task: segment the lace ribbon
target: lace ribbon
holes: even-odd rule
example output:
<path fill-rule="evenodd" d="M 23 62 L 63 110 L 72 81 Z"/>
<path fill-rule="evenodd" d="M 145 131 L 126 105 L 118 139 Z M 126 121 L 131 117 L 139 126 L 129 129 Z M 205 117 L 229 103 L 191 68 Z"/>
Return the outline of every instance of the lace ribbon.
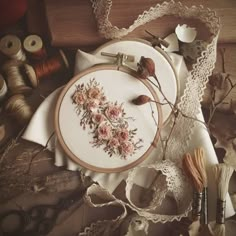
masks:
<path fill-rule="evenodd" d="M 191 209 L 191 194 L 190 187 L 182 172 L 181 168 L 179 168 L 183 154 L 187 152 L 188 148 L 188 143 L 191 137 L 192 131 L 196 123 L 193 119 L 189 119 L 179 115 L 177 118 L 175 127 L 169 141 L 166 154 L 168 160 L 146 166 L 139 166 L 130 171 L 126 183 L 126 196 L 128 200 L 127 205 L 139 214 L 138 215 L 154 222 L 161 222 L 163 223 L 175 220 L 179 220 L 188 214 Z M 120 38 L 126 35 L 139 26 L 166 15 L 170 15 L 188 18 L 194 18 L 202 21 L 208 28 L 212 35 L 206 48 L 193 66 L 186 81 L 185 88 L 178 104 L 179 109 L 188 116 L 194 117 L 200 112 L 200 104 L 208 78 L 211 74 L 216 60 L 216 49 L 220 26 L 219 20 L 214 11 L 195 6 L 188 7 L 179 2 L 170 1 L 157 4 L 139 15 L 132 25 L 127 28 L 120 28 L 113 26 L 109 20 L 109 15 L 112 5 L 112 0 L 91 0 L 92 5 L 97 22 L 99 32 L 107 39 Z M 149 168 L 161 173 L 154 185 L 155 194 L 153 200 L 149 206 L 145 208 L 141 208 L 135 205 L 132 200 L 131 191 L 134 184 L 135 175 L 143 168 Z M 126 213 L 123 201 L 117 199 L 106 191 L 97 186 L 92 186 L 88 189 L 88 193 L 100 194 L 109 201 L 100 205 L 92 203 L 91 198 L 86 196 L 85 200 L 94 207 L 99 207 L 112 204 L 118 204 L 125 210 L 121 216 L 111 221 L 99 221 L 90 225 L 84 232 L 78 235 L 99 235 L 98 231 L 102 235 L 109 235 L 113 229 L 117 227 L 124 218 Z M 178 212 L 174 215 L 170 215 L 159 212 L 162 202 L 170 193 L 177 203 Z M 163 147 L 159 144 L 159 150 Z M 153 206 L 156 206 L 153 212 Z"/>
<path fill-rule="evenodd" d="M 185 176 L 180 168 L 173 162 L 169 160 L 166 160 L 159 163 L 153 164 L 146 166 L 139 166 L 130 171 L 128 177 L 126 181 L 126 196 L 128 200 L 130 207 L 140 215 L 151 221 L 155 223 L 159 222 L 163 223 L 170 222 L 174 220 L 179 220 L 183 217 L 187 216 L 188 213 L 191 209 L 192 197 L 192 193 L 188 190 L 192 188 L 191 187 Z M 135 176 L 145 168 L 152 169 L 156 171 L 159 175 L 156 182 L 154 184 L 153 198 L 156 201 L 151 201 L 150 207 L 141 208 L 134 204 L 131 198 L 132 186 L 133 188 Z M 177 214 L 170 214 L 166 213 L 162 208 L 162 204 L 164 200 L 167 196 L 173 197 L 176 203 L 178 211 Z"/>
<path fill-rule="evenodd" d="M 132 25 L 127 28 L 120 28 L 113 26 L 109 20 L 109 15 L 112 5 L 112 0 L 91 0 L 92 5 L 97 22 L 99 32 L 107 39 L 120 38 L 133 31 L 134 29 L 151 21 L 166 15 L 171 15 L 179 17 L 194 18 L 203 22 L 208 28 L 212 36 L 209 40 L 210 41 L 206 48 L 193 66 L 186 83 L 185 89 L 178 104 L 178 108 L 185 114 L 188 116 L 195 117 L 199 112 L 200 105 L 206 84 L 208 82 L 208 78 L 211 74 L 216 60 L 216 51 L 217 41 L 220 29 L 219 19 L 214 11 L 201 7 L 191 6 L 193 7 L 188 7 L 179 2 L 170 1 L 157 4 L 149 9 L 144 11 L 141 15 L 139 15 Z M 187 150 L 189 140 L 194 126 L 196 122 L 193 120 L 182 116 L 178 116 L 175 127 L 167 148 L 167 156 L 174 161 L 180 161 L 182 156 Z"/>

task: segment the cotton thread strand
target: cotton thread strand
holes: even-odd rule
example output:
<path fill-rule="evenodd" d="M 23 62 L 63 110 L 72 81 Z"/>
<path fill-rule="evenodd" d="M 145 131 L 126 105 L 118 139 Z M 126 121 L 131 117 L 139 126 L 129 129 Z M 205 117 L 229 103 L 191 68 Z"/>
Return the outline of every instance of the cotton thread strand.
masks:
<path fill-rule="evenodd" d="M 33 114 L 33 112 L 30 106 L 25 99 L 25 98 L 23 95 L 19 94 L 15 95 L 14 95 L 8 99 L 6 103 L 4 108 L 7 114 L 8 115 L 16 120 L 20 125 L 24 125 L 25 124 L 29 121 Z"/>
<path fill-rule="evenodd" d="M 213 169 L 215 179 L 217 186 L 217 198 L 218 196 L 217 204 L 216 219 L 216 223 L 213 230 L 214 231 L 214 235 L 219 236 L 225 236 L 225 226 L 224 222 L 225 214 L 225 210 L 226 196 L 228 191 L 230 179 L 234 171 L 233 167 L 223 163 L 214 166 Z"/>

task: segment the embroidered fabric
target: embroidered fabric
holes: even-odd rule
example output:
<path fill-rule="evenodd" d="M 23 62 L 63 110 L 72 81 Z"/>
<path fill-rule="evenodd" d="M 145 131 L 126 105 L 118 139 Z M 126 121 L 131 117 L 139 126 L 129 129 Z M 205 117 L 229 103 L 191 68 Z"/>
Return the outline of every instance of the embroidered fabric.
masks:
<path fill-rule="evenodd" d="M 189 184 L 181 170 L 181 162 L 183 154 L 187 151 L 189 141 L 191 137 L 192 131 L 196 123 L 193 119 L 186 118 L 180 114 L 176 120 L 176 124 L 171 135 L 166 152 L 166 156 L 168 160 L 150 165 L 137 167 L 130 171 L 126 183 L 126 196 L 128 200 L 127 205 L 137 212 L 139 216 L 145 217 L 145 219 L 150 220 L 155 223 L 159 222 L 163 223 L 175 220 L 179 220 L 187 215 L 191 208 L 191 201 L 192 197 Z M 157 4 L 139 15 L 132 25 L 127 28 L 120 28 L 113 26 L 109 20 L 109 16 L 112 5 L 112 0 L 91 0 L 92 5 L 97 22 L 99 32 L 107 39 L 120 38 L 126 35 L 139 26 L 165 15 L 170 15 L 188 18 L 195 18 L 205 23 L 212 35 L 206 48 L 197 59 L 190 72 L 186 82 L 184 91 L 177 105 L 184 115 L 191 117 L 196 117 L 200 109 L 200 104 L 208 78 L 211 74 L 216 60 L 216 48 L 220 25 L 219 20 L 214 11 L 197 6 L 188 7 L 179 2 L 170 1 Z M 135 175 L 143 168 L 149 168 L 161 173 L 162 177 L 158 178 L 153 187 L 156 191 L 153 200 L 147 208 L 141 208 L 135 205 L 132 199 L 131 192 L 134 182 Z M 163 201 L 169 194 L 174 197 L 177 205 L 178 212 L 174 215 L 163 214 L 161 210 Z M 97 191 L 109 199 L 109 194 L 111 198 L 109 202 L 104 204 L 123 204 L 121 200 L 116 199 L 104 190 L 102 191 L 95 187 L 93 187 L 94 194 Z M 102 228 L 102 222 L 97 222 L 85 230 L 81 235 L 96 235 L 95 230 Z M 95 207 L 99 207 L 99 205 L 93 204 L 90 198 L 86 198 L 88 203 Z M 112 221 L 112 225 L 116 220 L 119 224 L 124 216 L 125 212 L 121 217 Z M 110 226 L 107 222 L 106 229 L 102 231 L 110 230 Z M 159 142 L 158 147 L 161 151 L 162 146 Z M 156 205 L 155 209 L 152 209 L 152 206 Z"/>

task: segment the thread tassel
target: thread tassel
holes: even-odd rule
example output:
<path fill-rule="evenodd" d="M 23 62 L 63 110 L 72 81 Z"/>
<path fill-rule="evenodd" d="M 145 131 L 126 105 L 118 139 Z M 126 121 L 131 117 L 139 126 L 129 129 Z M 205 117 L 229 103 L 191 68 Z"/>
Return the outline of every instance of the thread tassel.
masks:
<path fill-rule="evenodd" d="M 213 169 L 217 186 L 217 203 L 216 218 L 216 222 L 215 226 L 213 230 L 215 236 L 225 236 L 225 212 L 226 200 L 226 196 L 228 191 L 229 183 L 231 177 L 234 171 L 234 169 L 230 166 L 223 163 L 214 166 Z"/>

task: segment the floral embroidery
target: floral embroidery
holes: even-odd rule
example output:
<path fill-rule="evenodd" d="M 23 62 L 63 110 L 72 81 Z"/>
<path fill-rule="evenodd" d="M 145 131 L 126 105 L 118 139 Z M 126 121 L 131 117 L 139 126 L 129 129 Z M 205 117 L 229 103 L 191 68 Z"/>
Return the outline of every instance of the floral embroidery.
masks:
<path fill-rule="evenodd" d="M 110 157 L 114 154 L 118 155 L 123 158 L 125 158 L 134 154 L 136 150 L 141 148 L 142 138 L 134 142 L 137 129 L 130 130 L 129 127 L 128 120 L 135 120 L 130 117 L 127 118 L 123 108 L 123 104 L 119 104 L 116 102 L 108 102 L 103 90 L 98 82 L 93 78 L 87 85 L 83 84 L 76 86 L 76 89 L 72 96 L 72 101 L 76 106 L 76 111 L 81 118 L 80 123 L 84 130 L 88 127 L 92 130 L 93 137 L 93 141 L 90 143 L 95 147 L 102 147 L 105 152 L 107 152 Z"/>

